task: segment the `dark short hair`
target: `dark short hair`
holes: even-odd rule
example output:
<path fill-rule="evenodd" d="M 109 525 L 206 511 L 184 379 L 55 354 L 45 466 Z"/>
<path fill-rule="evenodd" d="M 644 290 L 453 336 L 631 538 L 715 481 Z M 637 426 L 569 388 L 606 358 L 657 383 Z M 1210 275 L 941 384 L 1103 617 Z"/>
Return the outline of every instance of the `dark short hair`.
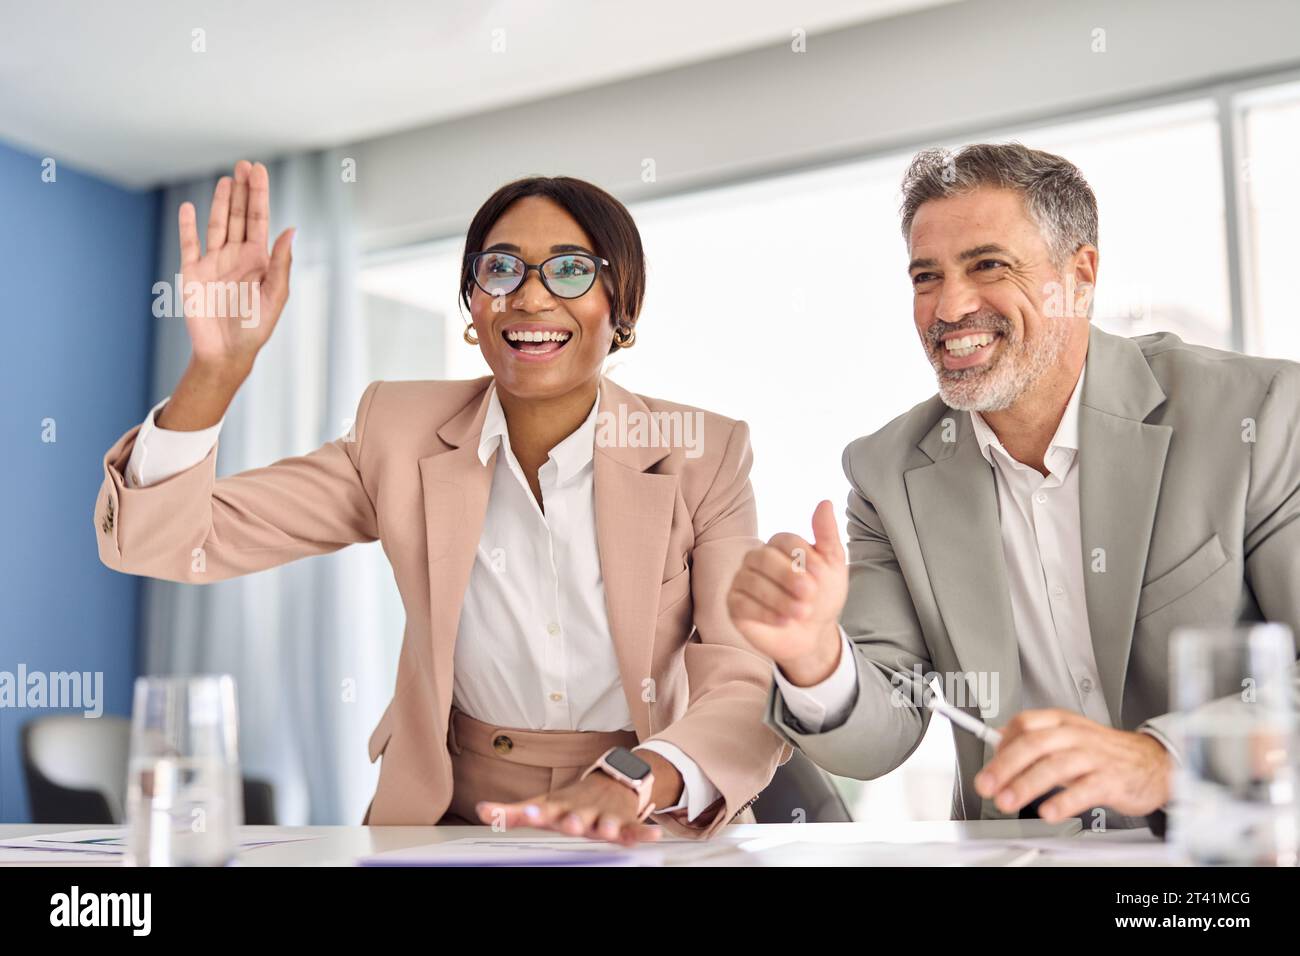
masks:
<path fill-rule="evenodd" d="M 646 266 L 640 234 L 630 213 L 618 199 L 591 183 L 571 177 L 528 177 L 513 181 L 501 187 L 488 198 L 473 217 L 467 233 L 461 272 L 460 300 L 468 310 L 474 286 L 468 256 L 482 250 L 483 242 L 499 218 L 518 200 L 535 196 L 550 199 L 568 212 L 592 240 L 594 253 L 610 262 L 601 272 L 611 303 L 611 321 L 614 326 L 634 327 L 642 305 L 646 280 Z M 618 347 L 614 342 L 611 352 Z"/>

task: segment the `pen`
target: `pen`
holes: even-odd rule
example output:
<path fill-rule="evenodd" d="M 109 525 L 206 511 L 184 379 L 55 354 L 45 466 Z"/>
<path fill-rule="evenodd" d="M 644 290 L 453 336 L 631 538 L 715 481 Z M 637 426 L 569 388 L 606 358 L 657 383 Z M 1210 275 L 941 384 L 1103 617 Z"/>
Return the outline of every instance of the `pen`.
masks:
<path fill-rule="evenodd" d="M 927 695 L 926 705 L 934 712 L 944 717 L 956 726 L 991 744 L 996 748 L 1000 744 L 1002 737 L 999 731 L 988 726 L 982 722 L 947 704 L 936 693 Z"/>

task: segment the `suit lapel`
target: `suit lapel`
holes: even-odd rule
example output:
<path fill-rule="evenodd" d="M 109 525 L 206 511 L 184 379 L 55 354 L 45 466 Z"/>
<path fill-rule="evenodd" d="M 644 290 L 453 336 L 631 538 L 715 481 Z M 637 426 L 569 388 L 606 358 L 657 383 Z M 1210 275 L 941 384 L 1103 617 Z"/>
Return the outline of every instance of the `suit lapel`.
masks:
<path fill-rule="evenodd" d="M 643 694 L 652 675 L 652 659 L 661 584 L 676 497 L 677 477 L 647 471 L 669 453 L 667 448 L 623 441 L 616 423 L 651 414 L 642 399 L 607 379 L 603 379 L 594 458 L 594 503 L 597 538 L 609 625 L 619 663 L 621 680 L 638 737 L 643 739 L 653 732 Z"/>
<path fill-rule="evenodd" d="M 1129 339 L 1108 335 L 1094 327 L 1090 334 L 1087 370 L 1080 410 L 1080 516 L 1086 601 L 1094 652 L 1113 727 L 1121 727 L 1122 699 L 1137 607 L 1172 427 L 1144 423 L 1144 419 L 1166 399 L 1139 347 Z"/>
<path fill-rule="evenodd" d="M 934 462 L 908 471 L 904 475 L 910 508 L 932 590 L 961 669 L 979 679 L 981 675 L 997 675 L 998 697 L 996 713 L 985 716 L 998 727 L 1020 709 L 1020 677 L 1019 655 L 1002 546 L 995 479 L 990 465 L 981 455 L 968 413 L 948 410 L 918 445 Z"/>
<path fill-rule="evenodd" d="M 660 590 L 677 490 L 677 477 L 647 471 L 668 454 L 668 448 L 622 441 L 617 427 L 601 429 L 601 420 L 632 420 L 651 412 L 639 397 L 603 378 L 593 466 L 596 531 L 610 628 L 619 663 L 621 681 L 638 736 L 650 736 L 649 710 L 642 698 L 645 680 L 652 678 L 652 659 Z M 478 459 L 478 442 L 491 398 L 489 387 L 437 431 L 450 450 L 419 459 L 426 527 L 433 657 L 436 685 L 441 709 L 448 707 L 452 696 L 452 664 L 460 614 L 486 517 L 494 470 L 500 458 L 499 449 L 484 466 Z"/>
<path fill-rule="evenodd" d="M 492 479 L 499 453 L 494 453 L 485 467 L 478 458 L 478 440 L 490 400 L 490 378 L 486 389 L 437 431 L 439 436 L 452 450 L 419 459 L 426 529 L 434 674 L 441 711 L 445 711 L 452 699 L 452 663 L 460 614 L 485 519 Z"/>

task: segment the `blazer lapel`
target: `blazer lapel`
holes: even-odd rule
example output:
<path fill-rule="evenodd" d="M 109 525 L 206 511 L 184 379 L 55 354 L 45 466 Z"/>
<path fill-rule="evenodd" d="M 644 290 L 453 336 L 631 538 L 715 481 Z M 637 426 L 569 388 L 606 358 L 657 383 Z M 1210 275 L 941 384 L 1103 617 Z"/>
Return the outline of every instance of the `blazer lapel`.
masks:
<path fill-rule="evenodd" d="M 1020 709 L 1020 664 L 1001 537 L 996 487 L 992 468 L 981 454 L 968 413 L 948 410 L 918 445 L 934 462 L 904 472 L 909 505 L 931 587 L 961 669 L 977 681 L 997 675 L 998 698 L 996 712 L 984 716 L 993 726 L 1000 726 Z"/>
<path fill-rule="evenodd" d="M 1086 601 L 1094 652 L 1113 727 L 1121 727 L 1122 698 L 1139 597 L 1172 427 L 1144 423 L 1144 419 L 1166 399 L 1139 347 L 1132 341 L 1091 328 L 1087 370 L 1080 410 L 1080 516 Z"/>
<path fill-rule="evenodd" d="M 452 663 L 460 613 L 483 528 L 494 469 L 499 456 L 495 452 L 485 467 L 478 458 L 478 441 L 489 403 L 490 387 L 438 430 L 438 435 L 452 450 L 419 459 L 426 527 L 434 678 L 441 712 L 445 713 L 452 699 Z"/>
<path fill-rule="evenodd" d="M 648 469 L 668 455 L 668 448 L 645 442 L 628 442 L 616 425 L 621 421 L 637 422 L 638 417 L 651 415 L 641 398 L 606 379 L 602 379 L 593 468 L 596 532 L 609 624 L 619 663 L 621 680 L 638 737 L 644 739 L 654 731 L 649 722 L 650 710 L 643 695 L 652 676 L 652 660 L 660 591 L 676 498 L 677 476 L 652 473 Z"/>

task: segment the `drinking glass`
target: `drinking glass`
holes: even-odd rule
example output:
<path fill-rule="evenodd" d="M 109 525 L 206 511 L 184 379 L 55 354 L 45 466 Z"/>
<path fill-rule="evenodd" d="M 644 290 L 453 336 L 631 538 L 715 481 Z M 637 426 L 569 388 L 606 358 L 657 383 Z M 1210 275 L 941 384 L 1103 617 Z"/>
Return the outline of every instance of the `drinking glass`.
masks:
<path fill-rule="evenodd" d="M 1178 716 L 1174 744 L 1180 757 L 1169 815 L 1170 841 L 1192 862 L 1203 864 L 1295 866 L 1297 861 L 1297 750 L 1295 680 L 1296 647 L 1290 629 L 1277 623 L 1245 627 L 1175 630 L 1170 643 L 1171 706 Z"/>
<path fill-rule="evenodd" d="M 146 676 L 135 682 L 127 794 L 127 866 L 222 866 L 235 860 L 237 828 L 243 823 L 242 784 L 238 757 L 235 682 L 230 675 Z"/>

